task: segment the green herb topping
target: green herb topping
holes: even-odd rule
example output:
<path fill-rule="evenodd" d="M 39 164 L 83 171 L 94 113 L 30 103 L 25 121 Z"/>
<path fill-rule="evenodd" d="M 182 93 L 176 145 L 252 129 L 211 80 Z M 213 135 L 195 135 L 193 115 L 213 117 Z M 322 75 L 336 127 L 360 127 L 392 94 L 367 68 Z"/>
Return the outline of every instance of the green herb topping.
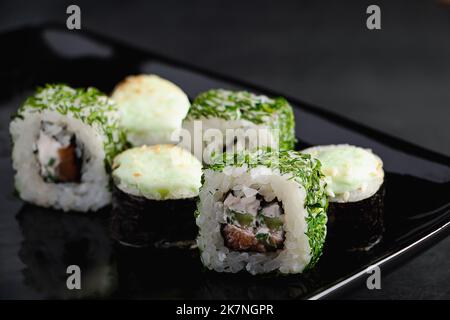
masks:
<path fill-rule="evenodd" d="M 196 97 L 190 109 L 186 119 L 190 120 L 204 118 L 221 118 L 227 120 L 247 120 L 257 125 L 264 124 L 273 130 L 279 130 L 280 137 L 279 142 L 279 149 L 292 149 L 296 141 L 295 136 L 295 122 L 292 108 L 285 98 L 279 97 L 273 99 L 263 95 L 256 95 L 252 93 L 244 91 L 232 91 L 220 89 L 214 89 L 202 93 Z"/>
<path fill-rule="evenodd" d="M 247 170 L 261 166 L 267 167 L 273 170 L 279 170 L 281 175 L 287 174 L 293 180 L 302 186 L 306 191 L 305 207 L 308 213 L 306 220 L 308 227 L 306 233 L 309 240 L 311 251 L 311 260 L 306 269 L 313 267 L 317 262 L 322 253 L 323 246 L 327 232 L 326 228 L 327 218 L 326 212 L 328 205 L 327 197 L 325 191 L 326 184 L 324 176 L 321 172 L 321 163 L 316 159 L 307 154 L 303 154 L 290 150 L 275 152 L 260 150 L 256 152 L 226 153 L 214 159 L 213 163 L 206 167 L 205 170 L 223 171 L 228 166 L 241 167 L 245 165 L 248 169 Z"/>
<path fill-rule="evenodd" d="M 123 150 L 127 146 L 125 133 L 118 127 L 118 119 L 117 108 L 113 101 L 98 90 L 92 87 L 85 89 L 81 88 L 75 89 L 62 84 L 48 84 L 44 87 L 39 87 L 34 95 L 29 97 L 19 109 L 14 118 L 19 119 L 23 119 L 26 113 L 49 111 L 54 111 L 80 120 L 84 123 L 95 128 L 97 132 L 103 136 L 104 146 L 106 156 L 105 160 L 108 170 L 110 169 L 114 156 Z"/>

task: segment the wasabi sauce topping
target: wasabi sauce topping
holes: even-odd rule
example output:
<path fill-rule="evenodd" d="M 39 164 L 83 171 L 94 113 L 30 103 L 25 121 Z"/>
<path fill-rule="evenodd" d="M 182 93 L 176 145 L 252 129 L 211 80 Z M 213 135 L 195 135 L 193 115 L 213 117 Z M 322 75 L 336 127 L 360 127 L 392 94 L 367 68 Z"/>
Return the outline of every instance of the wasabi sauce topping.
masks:
<path fill-rule="evenodd" d="M 334 145 L 311 147 L 301 152 L 307 153 L 316 158 L 322 163 L 322 173 L 326 176 L 327 184 L 327 190 L 330 197 L 330 201 L 337 202 L 353 202 L 362 200 L 370 197 L 377 192 L 383 182 L 384 176 L 383 165 L 382 160 L 369 149 L 365 149 L 347 144 Z"/>
<path fill-rule="evenodd" d="M 186 150 L 173 145 L 156 145 L 154 146 L 145 146 L 129 149 L 119 155 L 114 159 L 113 166 L 113 178 L 117 188 L 126 193 L 147 198 L 153 200 L 180 199 L 197 197 L 201 183 L 202 167 L 200 162 L 190 153 Z"/>
<path fill-rule="evenodd" d="M 160 144 L 177 142 L 178 136 L 182 125 L 182 121 L 188 113 L 190 103 L 187 96 L 178 86 L 167 80 L 154 75 L 139 75 L 128 77 L 117 85 L 111 97 L 116 101 L 119 108 L 120 116 L 120 124 L 127 133 L 128 140 L 135 146 Z"/>

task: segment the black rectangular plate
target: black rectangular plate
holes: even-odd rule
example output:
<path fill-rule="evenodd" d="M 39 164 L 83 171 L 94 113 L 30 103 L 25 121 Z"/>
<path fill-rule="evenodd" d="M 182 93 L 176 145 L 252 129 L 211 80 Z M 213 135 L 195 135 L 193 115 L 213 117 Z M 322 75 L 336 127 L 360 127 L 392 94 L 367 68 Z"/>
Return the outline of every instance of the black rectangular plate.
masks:
<path fill-rule="evenodd" d="M 381 242 L 368 252 L 348 252 L 344 250 L 332 250 L 325 244 L 324 255 L 315 269 L 303 275 L 251 277 L 245 274 L 216 274 L 202 268 L 196 251 L 178 248 L 159 249 L 123 247 L 110 239 L 108 225 L 108 209 L 98 213 L 65 213 L 39 208 L 26 204 L 14 196 L 13 175 L 10 157 L 11 147 L 8 129 L 10 117 L 36 86 L 51 82 L 62 82 L 76 87 L 93 86 L 110 93 L 115 84 L 127 75 L 141 73 L 156 73 L 173 81 L 186 91 L 191 98 L 200 92 L 212 88 L 246 89 L 272 96 L 281 94 L 240 81 L 221 76 L 134 48 L 127 47 L 112 40 L 82 31 L 69 31 L 48 25 L 36 28 L 27 28 L 1 35 L 3 57 L 0 63 L 0 168 L 2 172 L 0 183 L 0 298 L 93 298 L 218 299 L 290 299 L 327 297 L 366 277 L 367 268 L 377 265 L 385 268 L 398 262 L 448 234 L 450 222 L 450 158 L 424 149 L 288 97 L 295 110 L 297 133 L 301 147 L 316 144 L 348 143 L 370 148 L 384 159 L 386 172 L 385 229 Z M 80 266 L 82 273 L 82 290 L 68 290 L 66 286 L 66 267 L 72 264 Z"/>

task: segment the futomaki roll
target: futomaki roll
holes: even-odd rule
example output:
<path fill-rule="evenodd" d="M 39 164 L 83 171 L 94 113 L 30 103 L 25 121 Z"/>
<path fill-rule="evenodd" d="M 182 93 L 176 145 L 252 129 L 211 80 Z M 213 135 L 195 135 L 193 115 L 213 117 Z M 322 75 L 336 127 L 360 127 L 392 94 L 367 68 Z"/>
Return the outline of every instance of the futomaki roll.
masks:
<path fill-rule="evenodd" d="M 188 112 L 190 105 L 187 95 L 175 84 L 167 80 L 154 75 L 138 75 L 127 77 L 117 85 L 112 94 L 112 98 L 117 102 L 120 112 L 120 124 L 127 133 L 127 137 L 131 144 L 135 146 L 174 143 L 178 142 L 183 120 Z"/>
<path fill-rule="evenodd" d="M 209 163 L 216 155 L 225 152 L 238 152 L 244 150 L 253 151 L 260 148 L 265 149 L 269 147 L 274 150 L 285 149 L 293 149 L 295 142 L 295 122 L 292 108 L 283 97 L 273 98 L 244 91 L 232 91 L 220 89 L 214 89 L 202 93 L 195 98 L 187 116 L 183 123 L 183 127 L 190 135 L 183 137 L 182 144 L 205 163 Z"/>
<path fill-rule="evenodd" d="M 113 202 L 112 229 L 114 237 L 122 243 L 139 246 L 152 244 L 158 241 L 167 241 L 171 242 L 195 239 L 196 229 L 194 216 L 196 201 L 201 183 L 202 167 L 200 162 L 185 149 L 172 145 L 155 145 L 153 146 L 143 146 L 129 149 L 117 156 L 114 160 L 112 173 L 115 184 Z"/>
<path fill-rule="evenodd" d="M 198 209 L 196 221 L 199 228 L 197 243 L 201 253 L 201 260 L 207 268 L 220 272 L 237 272 L 245 270 L 252 274 L 257 274 L 278 271 L 282 273 L 300 273 L 314 266 L 320 257 L 326 234 L 327 210 L 327 200 L 325 192 L 325 181 L 320 170 L 320 162 L 308 156 L 292 151 L 269 152 L 260 150 L 254 153 L 226 154 L 216 159 L 204 170 L 203 183 L 199 196 Z"/>
<path fill-rule="evenodd" d="M 383 230 L 384 183 L 384 173 L 382 160 L 370 150 L 346 144 L 339 145 L 315 146 L 302 151 L 318 159 L 322 164 L 322 171 L 327 180 L 327 189 L 329 196 L 329 218 L 331 243 L 343 245 L 352 250 L 367 250 L 380 241 Z"/>
<path fill-rule="evenodd" d="M 15 171 L 15 185 L 21 199 L 45 207 L 52 207 L 57 209 L 81 211 L 96 210 L 110 203 L 111 195 L 109 171 L 113 157 L 126 146 L 126 137 L 118 125 L 117 107 L 108 97 L 94 88 L 82 89 L 74 89 L 65 85 L 57 84 L 39 88 L 35 94 L 27 99 L 10 124 L 10 131 L 13 143 L 12 160 Z"/>

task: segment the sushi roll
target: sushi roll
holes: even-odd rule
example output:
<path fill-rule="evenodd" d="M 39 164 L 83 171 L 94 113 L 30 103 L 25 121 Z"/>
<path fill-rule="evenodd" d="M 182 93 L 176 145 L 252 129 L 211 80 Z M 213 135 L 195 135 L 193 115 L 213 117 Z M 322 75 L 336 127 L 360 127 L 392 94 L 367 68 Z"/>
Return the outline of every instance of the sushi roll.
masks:
<path fill-rule="evenodd" d="M 65 85 L 55 84 L 40 88 L 20 108 L 10 124 L 10 132 L 13 144 L 12 160 L 15 171 L 15 186 L 18 193 L 23 200 L 45 207 L 52 207 L 56 209 L 81 211 L 96 210 L 111 203 L 111 193 L 109 172 L 113 157 L 127 146 L 124 132 L 119 128 L 118 121 L 117 107 L 108 97 L 94 88 L 82 89 L 74 89 Z"/>
<path fill-rule="evenodd" d="M 187 137 L 183 136 L 182 145 L 193 153 L 197 158 L 206 163 L 210 163 L 216 155 L 225 152 L 236 152 L 247 150 L 265 149 L 269 147 L 274 150 L 283 149 L 293 149 L 295 142 L 295 126 L 293 110 L 285 98 L 273 98 L 244 91 L 232 91 L 220 89 L 214 89 L 200 94 L 194 100 L 187 116 L 183 123 L 183 127 L 186 131 Z"/>
<path fill-rule="evenodd" d="M 196 201 L 201 183 L 202 167 L 200 162 L 185 149 L 172 145 L 137 146 L 118 155 L 114 160 L 112 176 L 115 184 L 113 201 L 112 228 L 114 238 L 121 243 L 138 246 L 150 245 L 160 241 L 175 241 L 194 240 L 196 233 L 194 214 L 196 206 Z"/>
<path fill-rule="evenodd" d="M 167 80 L 154 75 L 138 75 L 127 77 L 117 85 L 112 94 L 112 98 L 117 102 L 120 112 L 120 119 L 121 127 L 126 131 L 129 142 L 134 146 L 149 145 L 172 143 L 177 143 L 179 139 L 182 122 L 188 112 L 190 105 L 188 97 L 178 86 Z"/>
<path fill-rule="evenodd" d="M 320 162 L 306 155 L 293 151 L 271 152 L 260 150 L 252 153 L 248 152 L 236 154 L 225 153 L 204 169 L 203 184 L 200 190 L 196 222 L 199 228 L 197 243 L 200 250 L 202 263 L 208 268 L 220 272 L 230 272 L 235 273 L 246 269 L 251 275 L 276 271 L 283 273 L 300 273 L 313 267 L 321 255 L 326 234 L 327 210 L 327 199 L 325 191 L 325 181 L 320 169 Z"/>
<path fill-rule="evenodd" d="M 368 250 L 380 241 L 383 231 L 384 183 L 384 173 L 382 160 L 370 150 L 346 144 L 339 145 L 315 146 L 302 151 L 318 159 L 322 164 L 322 170 L 327 180 L 327 189 L 329 196 L 329 224 L 331 243 L 345 247 L 351 250 Z"/>

